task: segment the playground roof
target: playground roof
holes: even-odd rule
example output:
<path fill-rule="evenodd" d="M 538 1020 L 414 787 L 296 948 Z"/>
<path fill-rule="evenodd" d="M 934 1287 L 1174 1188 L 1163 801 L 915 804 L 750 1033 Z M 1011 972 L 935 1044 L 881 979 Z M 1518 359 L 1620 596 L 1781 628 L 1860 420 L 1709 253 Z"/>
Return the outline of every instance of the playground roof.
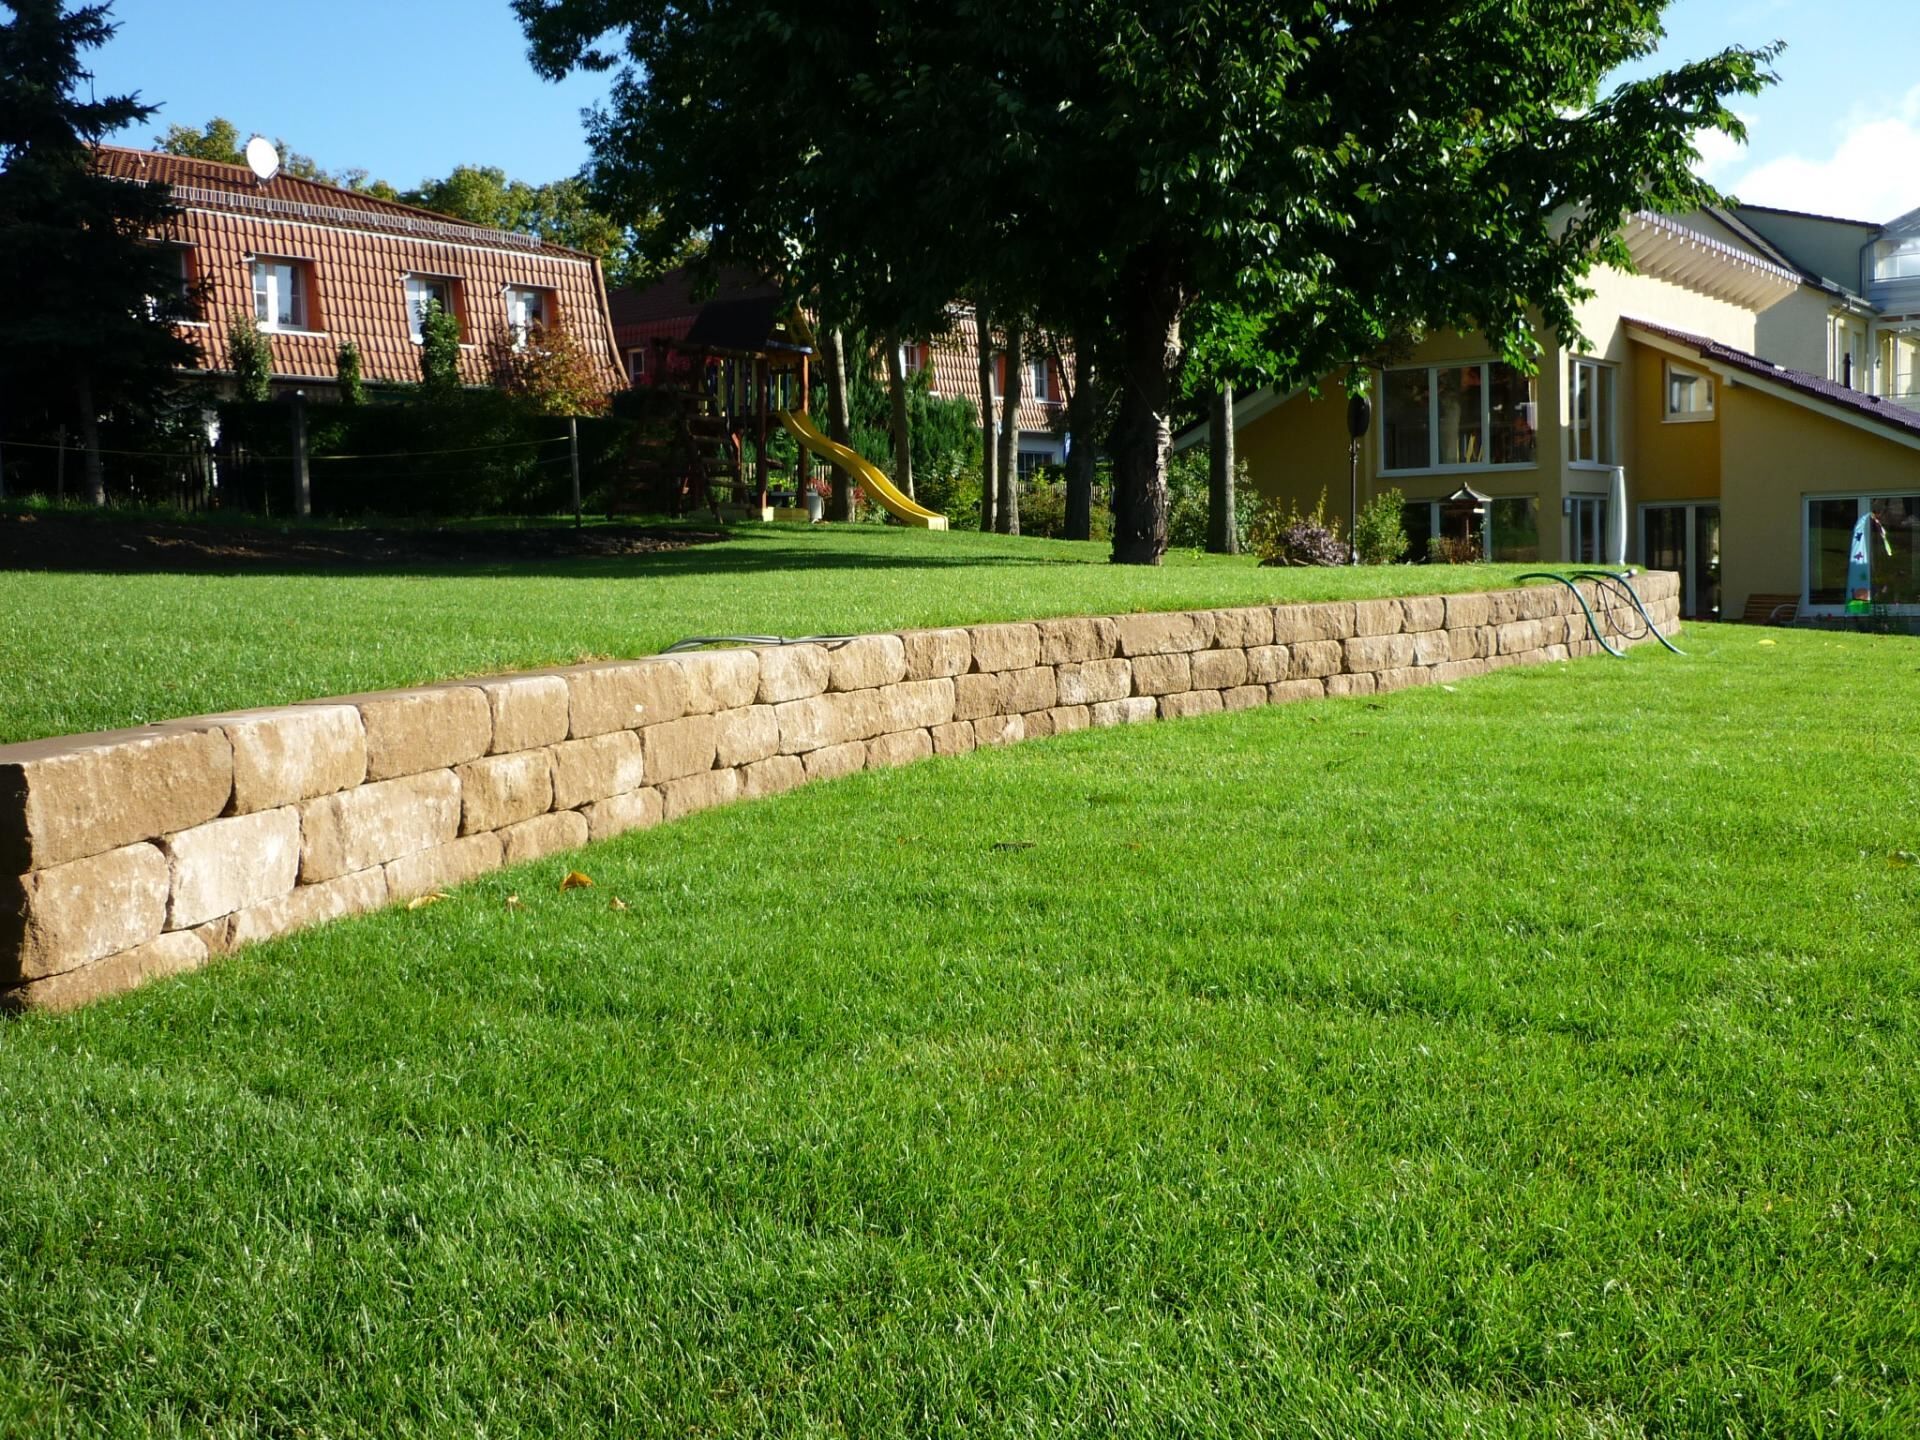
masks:
<path fill-rule="evenodd" d="M 797 311 L 777 293 L 711 300 L 700 311 L 680 345 L 683 349 L 736 354 L 812 354 L 813 334 Z"/>

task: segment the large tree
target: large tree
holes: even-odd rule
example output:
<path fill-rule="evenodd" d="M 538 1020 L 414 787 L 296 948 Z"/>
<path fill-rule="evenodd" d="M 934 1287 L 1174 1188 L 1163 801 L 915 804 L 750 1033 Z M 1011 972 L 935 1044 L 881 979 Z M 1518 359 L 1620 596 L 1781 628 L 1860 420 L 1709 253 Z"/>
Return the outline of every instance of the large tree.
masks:
<path fill-rule="evenodd" d="M 902 306 L 969 293 L 1084 333 L 1086 316 L 1106 316 L 1113 328 L 1099 357 L 1119 396 L 1112 436 L 1116 560 L 1155 563 L 1165 549 L 1167 422 L 1183 367 L 1183 322 L 1196 303 L 1226 299 L 1260 320 L 1262 347 L 1292 380 L 1368 355 L 1414 324 L 1477 327 L 1519 363 L 1539 353 L 1534 320 L 1570 339 L 1581 281 L 1598 259 L 1625 262 L 1618 226 L 1636 207 L 1683 208 L 1708 194 L 1689 169 L 1701 129 L 1741 132 L 1726 98 L 1765 84 L 1771 51 L 1738 49 L 1601 91 L 1606 78 L 1655 51 L 1663 0 L 1285 0 L 1259 7 L 1218 0 L 1099 0 L 1031 9 L 969 0 L 939 6 L 876 0 L 797 13 L 779 0 L 687 7 L 672 0 L 515 0 L 540 70 L 618 69 L 607 104 L 590 118 L 597 185 L 663 211 L 663 234 L 711 232 L 718 256 L 782 264 L 797 289 L 832 271 L 884 278 Z"/>
<path fill-rule="evenodd" d="M 92 147 L 120 127 L 142 121 L 154 112 L 136 96 L 94 97 L 82 54 L 105 43 L 115 31 L 106 3 L 65 8 L 60 0 L 7 0 L 0 23 L 0 290 L 15 300 L 0 309 L 0 393 L 11 410 L 29 396 L 51 416 L 76 423 L 85 454 L 85 491 L 96 504 L 106 499 L 98 436 L 99 418 L 108 411 L 151 409 L 172 385 L 174 368 L 192 363 L 195 352 L 173 325 L 187 299 L 179 253 L 155 242 L 175 213 L 166 187 L 115 180 L 96 169 Z"/>

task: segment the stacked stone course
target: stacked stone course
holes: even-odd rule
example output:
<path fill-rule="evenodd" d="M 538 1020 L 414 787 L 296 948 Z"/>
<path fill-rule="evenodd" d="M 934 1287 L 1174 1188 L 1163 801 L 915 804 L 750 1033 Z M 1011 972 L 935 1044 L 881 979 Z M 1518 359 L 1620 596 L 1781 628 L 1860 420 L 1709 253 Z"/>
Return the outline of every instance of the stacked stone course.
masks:
<path fill-rule="evenodd" d="M 503 865 L 522 863 L 740 799 L 774 795 L 809 781 L 1078 730 L 1454 681 L 1509 666 L 1570 659 L 1599 651 L 1569 590 L 1547 585 L 1483 594 L 1048 620 L 860 636 L 843 641 L 665 656 L 434 685 L 0 747 L 0 1003 L 62 1009 L 203 963 L 236 947 L 460 883 Z M 1582 585 L 1590 607 L 1616 644 L 1652 638 L 1618 593 Z M 1677 628 L 1678 577 L 1653 571 L 1636 583 L 1661 630 Z"/>

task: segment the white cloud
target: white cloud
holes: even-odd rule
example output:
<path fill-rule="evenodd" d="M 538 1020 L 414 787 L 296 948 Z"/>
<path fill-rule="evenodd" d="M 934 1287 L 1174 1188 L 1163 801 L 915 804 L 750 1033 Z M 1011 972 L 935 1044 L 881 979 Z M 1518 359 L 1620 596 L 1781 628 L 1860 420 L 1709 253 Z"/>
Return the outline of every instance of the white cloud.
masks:
<path fill-rule="evenodd" d="M 1701 155 L 1694 168 L 1699 175 L 1717 185 L 1722 184 L 1728 175 L 1748 158 L 1748 148 L 1745 142 L 1739 141 L 1718 130 L 1700 130 L 1694 134 L 1694 145 Z M 1751 130 L 1755 123 L 1753 116 L 1740 113 L 1739 117 Z"/>
<path fill-rule="evenodd" d="M 1702 143 L 1701 174 L 1746 203 L 1884 223 L 1920 207 L 1920 85 L 1878 112 L 1857 111 L 1832 151 L 1820 158 L 1793 152 L 1742 170 L 1729 162 L 1726 153 L 1710 143 Z M 1724 137 L 1710 136 L 1704 140 L 1724 142 Z"/>

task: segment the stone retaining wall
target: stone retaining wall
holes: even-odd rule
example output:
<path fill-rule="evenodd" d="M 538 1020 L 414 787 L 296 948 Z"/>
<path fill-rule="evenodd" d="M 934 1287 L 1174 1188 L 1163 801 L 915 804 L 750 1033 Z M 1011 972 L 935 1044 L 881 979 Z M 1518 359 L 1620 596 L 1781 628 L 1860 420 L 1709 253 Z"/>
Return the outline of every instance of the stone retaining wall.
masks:
<path fill-rule="evenodd" d="M 0 1004 L 64 1008 L 187 969 L 238 946 L 459 883 L 483 873 L 716 806 L 859 770 L 1076 730 L 1463 679 L 1507 666 L 1563 660 L 1598 652 L 1570 591 L 1547 584 L 1497 593 L 1065 619 L 867 635 L 836 643 L 706 652 L 449 683 L 0 747 L 0 878 L 0 916 Z M 1678 577 L 1656 571 L 1637 584 L 1663 630 L 1677 626 Z M 1648 639 L 1637 613 L 1583 586 L 1597 618 L 1620 641 Z"/>

